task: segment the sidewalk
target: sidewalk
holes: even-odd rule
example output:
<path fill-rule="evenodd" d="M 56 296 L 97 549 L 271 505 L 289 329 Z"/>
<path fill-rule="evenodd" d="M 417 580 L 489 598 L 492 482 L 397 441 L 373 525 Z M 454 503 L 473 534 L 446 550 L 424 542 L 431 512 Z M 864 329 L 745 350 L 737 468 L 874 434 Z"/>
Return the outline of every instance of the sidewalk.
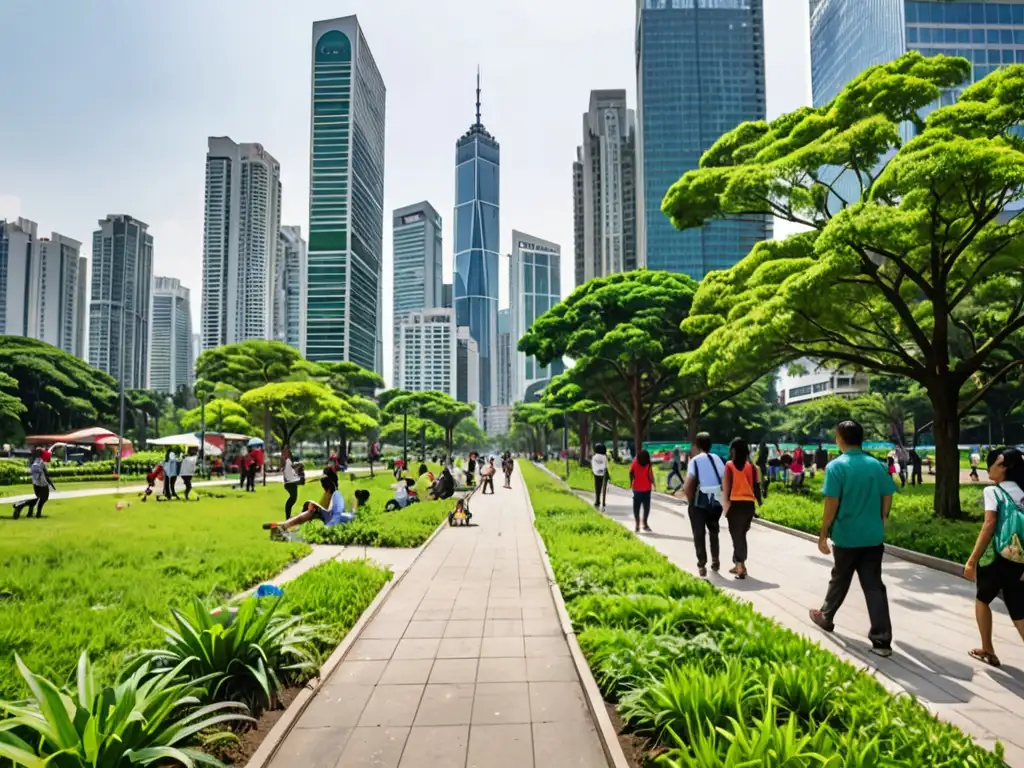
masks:
<path fill-rule="evenodd" d="M 708 571 L 711 583 L 749 602 L 761 613 L 814 640 L 844 659 L 879 672 L 879 680 L 891 690 L 911 693 L 938 716 L 970 733 L 982 744 L 991 749 L 997 739 L 1004 745 L 1009 766 L 1024 766 L 1024 647 L 1001 602 L 994 603 L 994 643 L 1004 666 L 997 670 L 974 661 L 966 653 L 980 644 L 974 618 L 974 585 L 953 576 L 891 557 L 885 559 L 884 573 L 894 630 L 894 655 L 888 660 L 869 654 L 866 636 L 869 623 L 862 592 L 856 581 L 836 619 L 836 632 L 830 636 L 809 622 L 808 609 L 820 607 L 830 576 L 832 559 L 821 555 L 813 542 L 754 524 L 749 534 L 748 579 L 739 582 L 730 576 L 732 544 L 723 519 L 721 538 L 722 575 Z M 689 519 L 685 516 L 686 506 L 656 498 L 649 521 L 653 531 L 640 537 L 686 571 L 696 575 L 696 561 Z M 633 529 L 631 493 L 611 486 L 606 515 Z"/>
<path fill-rule="evenodd" d="M 475 527 L 442 530 L 425 549 L 350 648 L 348 655 L 319 691 L 271 760 L 271 768 L 540 768 L 607 768 L 606 759 L 558 620 L 540 552 L 535 539 L 522 477 L 516 472 L 511 491 L 498 487 L 494 496 L 474 496 L 471 503 Z"/>

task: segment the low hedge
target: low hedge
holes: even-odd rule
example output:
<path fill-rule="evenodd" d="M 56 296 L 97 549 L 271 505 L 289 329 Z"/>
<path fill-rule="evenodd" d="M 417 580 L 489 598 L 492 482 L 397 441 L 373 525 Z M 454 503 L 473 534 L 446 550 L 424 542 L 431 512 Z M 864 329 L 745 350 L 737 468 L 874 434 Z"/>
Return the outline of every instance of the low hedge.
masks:
<path fill-rule="evenodd" d="M 105 460 L 84 462 L 80 464 L 75 462 L 65 462 L 54 458 L 46 469 L 52 480 L 116 480 L 119 476 L 115 473 L 116 465 L 115 460 Z M 166 454 L 158 451 L 144 451 L 122 459 L 120 470 L 121 479 L 144 477 L 157 463 L 161 462 Z M 0 459 L 0 486 L 21 484 L 31 482 L 28 462 L 20 459 Z"/>
<path fill-rule="evenodd" d="M 540 469 L 522 465 L 541 534 L 579 640 L 604 697 L 615 704 L 627 727 L 652 739 L 655 746 L 647 757 L 664 768 L 722 768 L 740 765 L 826 766 L 830 768 L 889 765 L 1002 767 L 1001 744 L 993 755 L 956 728 L 940 721 L 909 696 L 892 696 L 873 679 L 810 641 L 764 617 L 705 582 L 688 575 L 614 521 L 604 517 Z"/>

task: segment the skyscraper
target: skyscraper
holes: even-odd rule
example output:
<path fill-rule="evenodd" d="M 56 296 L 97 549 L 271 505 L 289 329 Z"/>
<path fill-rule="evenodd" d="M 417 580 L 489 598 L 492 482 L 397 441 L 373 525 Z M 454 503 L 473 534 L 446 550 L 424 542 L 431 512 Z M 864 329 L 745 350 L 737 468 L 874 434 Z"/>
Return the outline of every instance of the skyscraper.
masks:
<path fill-rule="evenodd" d="M 497 385 L 497 405 L 508 405 L 512 403 L 512 356 L 518 339 L 512 339 L 509 308 L 498 311 L 497 353 L 496 357 Z"/>
<path fill-rule="evenodd" d="M 149 388 L 172 395 L 181 387 L 191 387 L 194 382 L 194 363 L 192 347 L 192 327 L 189 289 L 181 285 L 179 279 L 156 276 L 154 280 L 152 307 L 152 336 L 149 365 Z"/>
<path fill-rule="evenodd" d="M 771 237 L 771 218 L 766 216 L 738 217 L 712 221 L 702 227 L 682 232 L 676 230 L 659 208 L 666 191 L 688 170 L 697 169 L 701 156 L 725 133 L 745 121 L 765 120 L 765 80 L 762 0 L 637 0 L 636 60 L 638 105 L 638 263 L 649 268 L 689 274 L 699 280 L 709 271 L 728 268 L 747 255 L 755 243 Z"/>
<path fill-rule="evenodd" d="M 394 381 L 398 382 L 401 376 L 399 369 L 403 359 L 399 352 L 398 333 L 402 317 L 408 313 L 443 307 L 443 279 L 442 222 L 440 216 L 429 202 L 423 202 L 393 211 L 393 327 L 395 331 Z"/>
<path fill-rule="evenodd" d="M 78 255 L 82 243 L 55 232 L 48 238 L 39 238 L 37 223 L 20 217 L 14 222 L 0 221 L 0 334 L 27 336 L 49 343 L 82 358 L 81 336 L 85 326 L 82 285 L 87 278 L 87 259 Z"/>
<path fill-rule="evenodd" d="M 480 369 L 478 346 L 467 327 L 457 327 L 456 334 L 457 345 L 456 352 L 456 399 L 462 402 L 476 404 L 479 410 L 480 390 L 480 384 L 479 379 Z"/>
<path fill-rule="evenodd" d="M 561 301 L 560 278 L 561 249 L 557 244 L 513 230 L 513 251 L 510 258 L 509 306 L 509 318 L 511 337 L 511 402 L 523 401 L 531 385 L 550 379 L 564 370 L 563 361 L 557 360 L 547 367 L 541 366 L 533 357 L 514 349 L 535 320 Z"/>
<path fill-rule="evenodd" d="M 457 336 L 453 309 L 431 308 L 403 313 L 396 320 L 396 361 L 394 387 L 408 391 L 441 391 L 454 398 L 458 396 L 456 369 L 457 351 Z"/>
<path fill-rule="evenodd" d="M 444 308 L 453 308 L 453 283 L 443 283 L 442 288 L 442 299 L 441 306 Z"/>
<path fill-rule="evenodd" d="M 76 310 L 77 320 L 76 318 L 74 354 L 84 360 L 87 356 L 86 335 L 87 321 L 89 309 L 89 263 L 86 257 L 80 255 L 79 259 Z"/>
<path fill-rule="evenodd" d="M 274 290 L 274 265 L 280 225 L 281 180 L 279 163 L 258 143 L 236 143 L 227 137 L 209 137 L 206 164 L 206 184 L 201 329 L 204 350 L 248 339 L 272 339 L 272 309 Z"/>
<path fill-rule="evenodd" d="M 597 90 L 591 92 L 588 112 L 583 115 L 583 145 L 578 149 L 574 172 L 575 266 L 577 285 L 595 277 L 637 269 L 636 222 L 637 218 L 636 175 L 636 124 L 634 111 L 626 108 L 626 90 Z"/>
<path fill-rule="evenodd" d="M 813 102 L 815 106 L 827 105 L 851 79 L 870 66 L 891 61 L 909 50 L 917 50 L 926 55 L 945 54 L 965 57 L 973 64 L 972 81 L 980 80 L 999 67 L 1013 63 L 1024 63 L 1024 0 L 992 0 L 969 2 L 950 2 L 946 0 L 816 0 L 811 6 L 810 39 Z M 955 88 L 942 93 L 940 104 L 953 103 L 959 94 Z"/>
<path fill-rule="evenodd" d="M 273 307 L 274 317 L 274 332 L 272 337 L 293 347 L 305 355 L 305 330 L 306 317 L 305 310 L 307 291 L 307 245 L 301 234 L 301 226 L 282 226 L 280 229 L 275 271 L 275 291 Z"/>
<path fill-rule="evenodd" d="M 145 388 L 147 383 L 153 274 L 153 238 L 148 233 L 148 225 L 128 215 L 112 214 L 99 221 L 99 229 L 93 233 L 88 363 L 123 381 L 125 388 Z"/>
<path fill-rule="evenodd" d="M 355 15 L 313 23 L 310 191 L 310 219 L 308 253 L 306 345 L 308 359 L 316 361 L 349 361 L 382 373 L 382 270 L 385 115 L 385 86 Z"/>
<path fill-rule="evenodd" d="M 499 188 L 500 148 L 498 143 L 481 122 L 479 73 L 477 79 L 476 121 L 456 143 L 456 190 L 453 295 L 457 326 L 468 328 L 470 336 L 476 341 L 479 364 L 480 403 L 485 406 L 493 404 L 497 397 L 497 384 L 494 370 L 497 327 L 498 295 L 498 271 L 500 242 L 499 223 Z"/>

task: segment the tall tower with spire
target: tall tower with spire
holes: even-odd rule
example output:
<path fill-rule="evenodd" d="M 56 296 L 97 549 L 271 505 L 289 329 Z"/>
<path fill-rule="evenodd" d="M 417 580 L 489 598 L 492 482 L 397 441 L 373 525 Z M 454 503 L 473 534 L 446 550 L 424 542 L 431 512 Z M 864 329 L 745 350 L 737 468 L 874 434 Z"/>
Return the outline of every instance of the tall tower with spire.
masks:
<path fill-rule="evenodd" d="M 499 189 L 500 149 L 498 142 L 485 128 L 482 121 L 480 75 L 478 69 L 476 93 L 476 120 L 456 143 L 456 200 L 454 224 L 454 246 L 453 295 L 457 326 L 468 328 L 470 337 L 476 341 L 479 355 L 480 405 L 489 406 L 497 403 L 497 344 L 498 272 L 500 245 Z"/>

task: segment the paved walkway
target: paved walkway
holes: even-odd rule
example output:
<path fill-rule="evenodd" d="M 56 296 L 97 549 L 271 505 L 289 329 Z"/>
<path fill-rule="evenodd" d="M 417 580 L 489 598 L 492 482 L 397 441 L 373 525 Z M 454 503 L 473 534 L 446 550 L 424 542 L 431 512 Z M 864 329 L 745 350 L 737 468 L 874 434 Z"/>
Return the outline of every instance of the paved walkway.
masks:
<path fill-rule="evenodd" d="M 995 605 L 995 644 L 1004 666 L 999 671 L 974 661 L 966 653 L 979 644 L 974 615 L 974 585 L 959 578 L 887 556 L 884 571 L 894 629 L 894 656 L 883 660 L 869 653 L 866 635 L 869 623 L 862 592 L 856 582 L 836 619 L 836 631 L 832 636 L 822 632 L 808 619 L 808 609 L 821 606 L 833 562 L 819 553 L 814 542 L 754 524 L 749 534 L 748 580 L 738 582 L 726 573 L 731 559 L 731 540 L 723 521 L 721 538 L 722 576 L 709 572 L 711 583 L 751 602 L 755 610 L 817 641 L 841 657 L 880 673 L 880 681 L 892 690 L 911 693 L 936 714 L 972 734 L 982 744 L 991 748 L 997 739 L 1003 743 L 1010 766 L 1024 766 L 1024 645 L 1000 602 Z M 658 498 L 653 505 L 650 521 L 653 532 L 640 537 L 685 570 L 696 575 L 696 562 L 690 525 L 684 504 Z M 608 493 L 607 515 L 633 530 L 631 494 L 613 486 Z"/>
<path fill-rule="evenodd" d="M 472 498 L 475 527 L 443 530 L 425 549 L 354 643 L 343 662 L 324 684 L 276 753 L 271 768 L 523 768 L 607 768 L 607 763 L 556 613 L 541 554 L 535 539 L 523 481 L 517 472 L 511 491 L 498 487 L 495 495 Z"/>

